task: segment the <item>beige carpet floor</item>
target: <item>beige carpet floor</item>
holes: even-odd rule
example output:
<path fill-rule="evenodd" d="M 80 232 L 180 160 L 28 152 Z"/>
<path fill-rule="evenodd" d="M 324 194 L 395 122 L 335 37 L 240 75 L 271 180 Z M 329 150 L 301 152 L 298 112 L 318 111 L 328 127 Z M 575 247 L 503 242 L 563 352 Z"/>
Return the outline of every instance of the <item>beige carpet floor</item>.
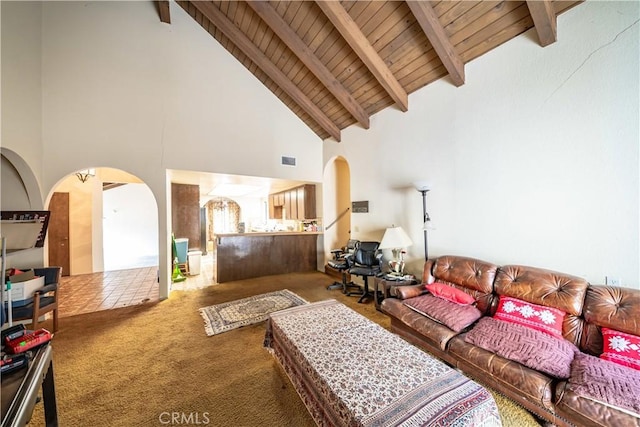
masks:
<path fill-rule="evenodd" d="M 326 286 L 333 280 L 322 273 L 303 273 L 268 277 L 221 284 L 198 290 L 174 292 L 169 299 L 155 303 L 87 314 L 60 319 L 60 329 L 53 339 L 55 378 L 60 426 L 162 426 L 175 419 L 214 426 L 287 426 L 303 427 L 315 425 L 288 379 L 270 354 L 262 346 L 265 329 L 264 323 L 252 325 L 210 337 L 206 336 L 198 308 L 281 289 L 289 289 L 311 302 L 332 298 L 339 300 L 384 327 L 389 328 L 388 317 L 375 310 L 373 302 L 357 305 L 357 298 L 344 296 L 339 290 L 327 291 Z M 507 399 L 496 395 L 504 427 L 540 426 L 531 415 Z M 43 425 L 42 405 L 37 405 L 31 425 Z"/>

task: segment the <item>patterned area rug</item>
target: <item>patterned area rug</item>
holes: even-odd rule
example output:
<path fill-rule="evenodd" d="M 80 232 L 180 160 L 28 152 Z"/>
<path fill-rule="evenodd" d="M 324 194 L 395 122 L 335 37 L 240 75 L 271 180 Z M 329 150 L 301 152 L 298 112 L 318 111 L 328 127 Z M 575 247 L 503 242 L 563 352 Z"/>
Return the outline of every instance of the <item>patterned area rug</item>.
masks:
<path fill-rule="evenodd" d="M 207 307 L 200 308 L 199 311 L 203 318 L 205 323 L 205 333 L 210 336 L 245 326 L 265 321 L 271 313 L 288 308 L 309 303 L 296 294 L 286 289 L 284 290 L 267 293 Z"/>

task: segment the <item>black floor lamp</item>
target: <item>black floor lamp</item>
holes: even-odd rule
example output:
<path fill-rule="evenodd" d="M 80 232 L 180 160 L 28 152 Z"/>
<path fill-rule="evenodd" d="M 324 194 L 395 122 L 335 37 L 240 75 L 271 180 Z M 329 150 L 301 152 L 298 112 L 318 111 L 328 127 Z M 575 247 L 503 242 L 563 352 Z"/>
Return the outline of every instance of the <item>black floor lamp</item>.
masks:
<path fill-rule="evenodd" d="M 428 244 L 427 231 L 433 229 L 430 217 L 426 209 L 426 194 L 431 188 L 429 184 L 425 182 L 415 182 L 414 185 L 417 190 L 422 194 L 423 208 L 423 222 L 424 244 L 424 249 L 425 261 L 429 260 L 428 259 Z"/>

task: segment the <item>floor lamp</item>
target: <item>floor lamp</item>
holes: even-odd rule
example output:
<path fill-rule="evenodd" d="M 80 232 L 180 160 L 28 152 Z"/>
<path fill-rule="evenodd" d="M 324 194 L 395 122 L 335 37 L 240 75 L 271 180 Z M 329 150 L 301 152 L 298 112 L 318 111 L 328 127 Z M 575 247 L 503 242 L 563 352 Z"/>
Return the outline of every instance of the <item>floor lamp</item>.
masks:
<path fill-rule="evenodd" d="M 429 184 L 424 182 L 415 182 L 414 185 L 417 190 L 422 194 L 423 210 L 423 222 L 424 244 L 424 249 L 425 261 L 429 260 L 428 259 L 428 244 L 427 231 L 433 229 L 430 217 L 426 209 L 426 194 L 431 188 Z"/>

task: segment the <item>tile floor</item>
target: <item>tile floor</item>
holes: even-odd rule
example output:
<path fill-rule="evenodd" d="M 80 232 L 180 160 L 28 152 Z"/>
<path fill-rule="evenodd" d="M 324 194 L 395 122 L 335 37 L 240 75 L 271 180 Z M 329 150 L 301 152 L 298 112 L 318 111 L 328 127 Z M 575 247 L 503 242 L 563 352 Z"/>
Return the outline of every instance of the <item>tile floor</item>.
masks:
<path fill-rule="evenodd" d="M 154 266 L 141 268 L 112 271 L 63 277 L 60 284 L 59 317 L 66 317 L 80 314 L 134 305 L 149 301 L 157 301 L 159 297 L 159 289 L 157 277 L 158 267 Z M 201 258 L 200 275 L 187 276 L 187 280 L 172 284 L 172 290 L 191 290 L 209 286 L 215 283 L 214 276 L 214 257 L 211 252 Z"/>

